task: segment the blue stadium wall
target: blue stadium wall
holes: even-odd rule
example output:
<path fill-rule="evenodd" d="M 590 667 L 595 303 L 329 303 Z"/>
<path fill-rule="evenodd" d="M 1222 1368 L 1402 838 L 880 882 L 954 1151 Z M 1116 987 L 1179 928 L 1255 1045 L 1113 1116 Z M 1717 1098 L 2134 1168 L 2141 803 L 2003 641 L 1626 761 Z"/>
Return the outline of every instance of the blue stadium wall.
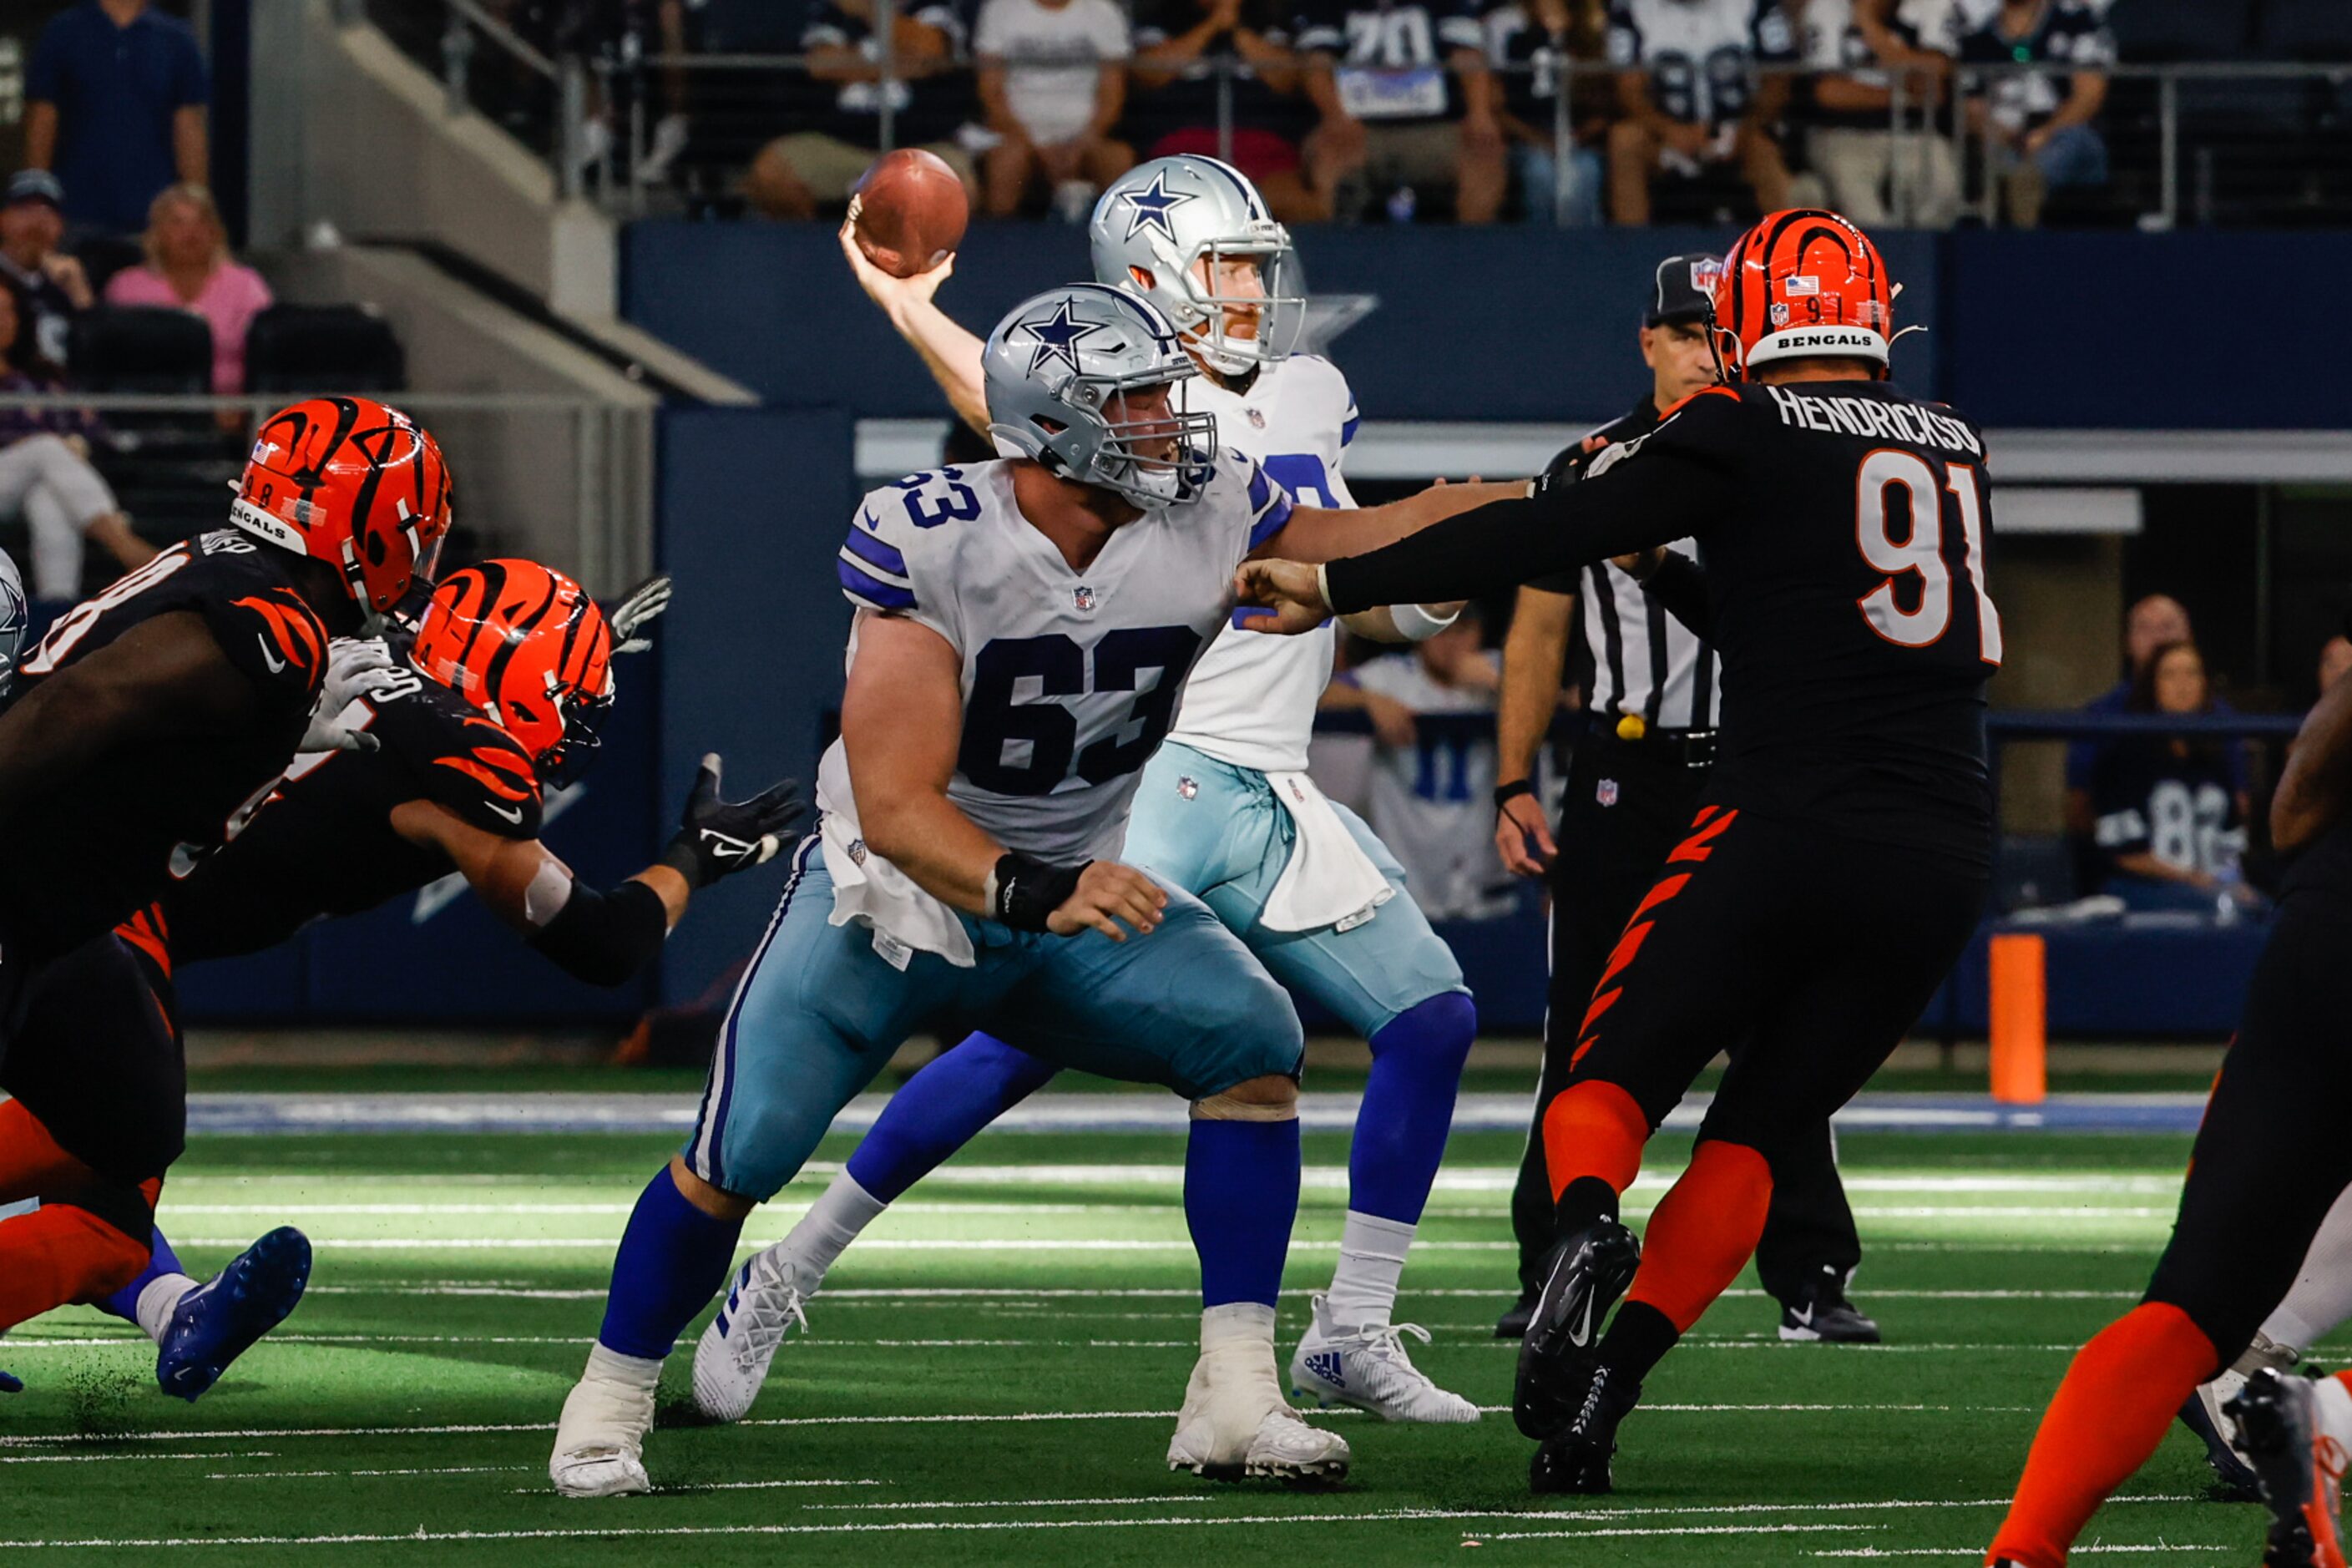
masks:
<path fill-rule="evenodd" d="M 790 772 L 809 779 L 839 693 L 846 614 L 828 564 L 857 490 L 850 454 L 856 418 L 937 416 L 943 411 L 918 364 L 854 285 L 824 226 L 653 221 L 633 225 L 624 238 L 624 312 L 634 321 L 760 392 L 762 408 L 669 410 L 659 431 L 659 556 L 680 587 L 658 657 L 623 667 L 624 697 L 604 756 L 582 797 L 550 827 L 549 841 L 587 876 L 624 877 L 658 849 L 698 754 L 723 751 L 737 786 Z M 2273 345 L 2301 316 L 2284 300 L 2352 270 L 2352 234 L 1892 234 L 1884 247 L 1906 290 L 1901 315 L 1932 329 L 1898 352 L 1905 378 L 1995 428 L 2352 428 L 2352 377 L 2279 374 Z M 1316 290 L 1377 295 L 1381 307 L 1334 348 L 1370 419 L 1544 421 L 1606 416 L 1645 388 L 1630 337 L 1657 257 L 1727 243 L 1723 231 L 1314 230 L 1303 237 Z M 626 1020 L 649 1005 L 722 998 L 732 968 L 757 942 L 782 879 L 770 871 L 707 895 L 673 939 L 658 976 L 611 993 L 579 985 L 526 954 L 469 899 L 391 905 L 364 919 L 320 926 L 273 954 L 189 970 L 183 986 L 196 1019 Z M 1043 281 L 1084 274 L 1083 236 L 1058 226 L 982 226 L 974 231 L 942 303 L 977 330 Z M 1540 931 L 1528 922 L 1464 931 L 1458 943 L 1491 1026 L 1531 1029 L 1542 1015 Z M 2074 988 L 2054 977 L 2053 1029 L 2161 1030 L 2163 1024 L 2105 1005 L 2129 987 Z M 2223 1030 L 2233 1008 L 2242 955 L 2220 967 L 2189 1028 Z M 1981 1029 L 1980 969 L 1959 978 L 1950 1026 Z"/>

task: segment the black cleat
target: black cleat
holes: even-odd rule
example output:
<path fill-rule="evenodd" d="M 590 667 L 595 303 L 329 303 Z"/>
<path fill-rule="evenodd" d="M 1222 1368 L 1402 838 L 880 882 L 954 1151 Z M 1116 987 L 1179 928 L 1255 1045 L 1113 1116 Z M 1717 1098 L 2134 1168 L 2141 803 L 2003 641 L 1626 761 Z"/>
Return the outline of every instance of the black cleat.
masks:
<path fill-rule="evenodd" d="M 1552 1252 L 1544 1286 L 1521 1343 L 1515 1385 L 1514 1419 L 1522 1435 L 1540 1440 L 1563 1428 L 1577 1414 L 1583 1397 L 1584 1363 L 1597 1342 L 1604 1319 L 1633 1279 L 1641 1250 L 1634 1234 L 1614 1219 L 1601 1219 L 1559 1243 Z"/>
<path fill-rule="evenodd" d="M 1497 1340 L 1523 1340 L 1535 1311 L 1538 1299 L 1534 1291 L 1522 1294 L 1496 1322 L 1493 1337 Z"/>
<path fill-rule="evenodd" d="M 1825 1266 L 1810 1285 L 1794 1299 L 1783 1303 L 1779 1332 L 1781 1341 L 1874 1345 L 1882 1341 L 1878 1325 L 1854 1306 L 1845 1295 L 1843 1277 L 1836 1268 Z"/>
<path fill-rule="evenodd" d="M 2201 1388 L 2190 1395 L 2179 1411 L 2178 1417 L 2205 1446 L 2206 1461 L 2217 1479 L 2208 1492 L 2212 1500 L 2229 1502 L 2256 1502 L 2261 1500 L 2260 1484 L 2254 1472 L 2232 1447 L 2206 1405 L 2206 1390 Z"/>
<path fill-rule="evenodd" d="M 1561 1429 L 1543 1441 L 1530 1463 L 1529 1486 L 1534 1494 L 1605 1495 L 1612 1491 L 1612 1459 L 1616 1448 L 1616 1428 L 1639 1400 L 1641 1384 L 1626 1384 L 1623 1374 L 1601 1363 L 1587 1361 L 1580 1367 L 1582 1386 L 1572 1415 Z"/>
<path fill-rule="evenodd" d="M 2346 1568 L 2337 1521 L 2346 1454 L 2335 1441 L 2315 1431 L 2315 1393 L 2310 1384 L 2263 1368 L 2248 1380 L 2246 1387 L 2226 1404 L 2224 1412 L 2236 1425 L 2240 1442 L 2257 1477 L 2271 1517 L 2264 1568 Z"/>

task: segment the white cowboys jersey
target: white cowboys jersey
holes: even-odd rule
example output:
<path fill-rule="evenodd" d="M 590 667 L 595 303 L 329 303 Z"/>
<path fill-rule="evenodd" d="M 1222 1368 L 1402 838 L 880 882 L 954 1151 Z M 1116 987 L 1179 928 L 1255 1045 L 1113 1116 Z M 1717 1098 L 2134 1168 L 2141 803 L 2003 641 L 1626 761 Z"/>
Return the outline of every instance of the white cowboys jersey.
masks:
<path fill-rule="evenodd" d="M 1330 677 L 1336 632 L 1328 624 L 1311 634 L 1282 638 L 1228 626 L 1203 654 L 1187 687 L 1170 738 L 1234 766 L 1265 772 L 1305 772 L 1317 704 Z M 1186 384 L 1190 407 L 1214 412 L 1221 449 L 1250 454 L 1298 504 L 1328 508 L 1354 507 L 1340 471 L 1345 449 L 1356 434 L 1358 413 L 1345 378 L 1333 363 L 1318 356 L 1295 355 L 1261 370 L 1246 394 L 1234 394 L 1203 376 Z"/>
<path fill-rule="evenodd" d="M 1645 71 L 1654 105 L 1668 118 L 1719 128 L 1739 119 L 1752 97 L 1757 62 L 1787 62 L 1794 58 L 1797 38 L 1777 0 L 1612 0 L 1606 47 L 1612 66 Z"/>
<path fill-rule="evenodd" d="M 964 714 L 961 751 L 948 795 L 963 813 L 1009 848 L 1060 863 L 1118 856 L 1139 770 L 1168 733 L 1185 676 L 1230 616 L 1234 570 L 1257 542 L 1278 531 L 1290 513 L 1290 498 L 1253 460 L 1225 452 L 1200 500 L 1150 513 L 1116 531 L 1090 566 L 1076 571 L 1016 508 L 1013 462 L 997 461 L 917 475 L 867 495 L 839 553 L 837 574 L 847 597 L 862 609 L 900 614 L 938 632 L 960 655 Z M 845 748 L 837 741 L 820 763 L 817 800 L 823 812 L 855 825 L 856 808 Z M 847 658 L 857 655 L 854 626 Z"/>

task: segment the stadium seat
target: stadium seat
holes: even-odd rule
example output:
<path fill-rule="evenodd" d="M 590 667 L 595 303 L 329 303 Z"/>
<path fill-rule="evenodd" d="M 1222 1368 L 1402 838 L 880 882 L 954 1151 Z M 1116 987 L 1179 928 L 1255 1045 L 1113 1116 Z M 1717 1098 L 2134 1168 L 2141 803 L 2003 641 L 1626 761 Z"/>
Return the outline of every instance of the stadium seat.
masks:
<path fill-rule="evenodd" d="M 2128 4 L 2115 7 L 2109 18 L 2122 58 L 2136 63 L 2227 60 L 2244 54 L 2252 30 L 2252 0 L 2197 0 L 2192 4 Z"/>
<path fill-rule="evenodd" d="M 2269 58 L 2337 61 L 2352 59 L 2352 8 L 2340 0 L 2265 0 L 2257 39 L 2259 53 Z"/>
<path fill-rule="evenodd" d="M 138 239 L 115 235 L 93 234 L 82 237 L 71 248 L 82 266 L 93 293 L 101 296 L 110 279 L 119 272 L 142 264 L 144 258 L 143 247 Z"/>
<path fill-rule="evenodd" d="M 191 312 L 163 307 L 99 306 L 82 315 L 74 322 L 70 360 L 79 386 L 89 391 L 198 395 L 210 391 L 213 363 L 213 337 L 205 320 Z"/>
<path fill-rule="evenodd" d="M 404 352 L 386 321 L 369 308 L 351 304 L 320 306 L 280 304 L 264 310 L 254 319 L 246 340 L 247 387 L 254 392 L 300 393 L 323 391 L 377 393 L 401 390 L 404 385 Z"/>

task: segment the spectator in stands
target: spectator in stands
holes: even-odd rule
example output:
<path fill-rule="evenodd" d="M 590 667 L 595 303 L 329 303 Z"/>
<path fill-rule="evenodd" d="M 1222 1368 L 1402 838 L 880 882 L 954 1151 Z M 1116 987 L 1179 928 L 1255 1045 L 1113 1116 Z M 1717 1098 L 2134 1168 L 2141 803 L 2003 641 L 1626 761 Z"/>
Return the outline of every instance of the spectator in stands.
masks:
<path fill-rule="evenodd" d="M 2116 44 L 2105 20 L 2105 0 L 2002 0 L 1989 22 L 1965 40 L 1964 59 L 1989 64 L 2046 63 L 2062 69 L 2000 73 L 1969 106 L 1970 130 L 1984 137 L 2002 180 L 2004 207 L 2010 221 L 2020 227 L 2037 227 L 2046 197 L 2053 189 L 2105 185 L 2109 176 L 2106 143 L 2093 122 L 2105 100 L 2108 79 L 2104 68 L 2116 60 Z"/>
<path fill-rule="evenodd" d="M 820 204 L 841 205 L 881 150 L 880 114 L 884 100 L 879 41 L 874 30 L 875 0 L 833 0 L 813 5 L 799 43 L 813 79 L 837 85 L 829 111 L 811 129 L 778 137 L 757 153 L 747 178 L 745 195 L 754 209 L 774 218 L 813 218 Z M 895 81 L 888 88 L 895 145 L 919 147 L 940 156 L 976 192 L 972 158 L 960 142 L 971 118 L 971 96 L 959 60 L 964 47 L 964 25 L 952 0 L 919 0 L 894 11 Z"/>
<path fill-rule="evenodd" d="M 1192 153 L 1221 157 L 1218 70 L 1232 71 L 1230 162 L 1257 184 L 1276 219 L 1287 224 L 1324 221 L 1331 216 L 1328 197 L 1307 183 L 1299 145 L 1306 118 L 1298 94 L 1298 69 L 1284 18 L 1275 14 L 1276 0 L 1134 0 L 1134 51 L 1127 122 L 1145 159 Z"/>
<path fill-rule="evenodd" d="M 1735 168 L 1762 211 L 1787 207 L 1790 175 L 1773 131 L 1790 99 L 1787 75 L 1759 73 L 1760 65 L 1785 65 L 1796 59 L 1795 33 L 1777 0 L 1612 0 L 1608 42 L 1625 115 L 1609 132 L 1612 216 L 1621 225 L 1643 226 L 1651 221 L 1653 179 L 1661 172 L 1694 179 L 1712 168 Z"/>
<path fill-rule="evenodd" d="M 25 72 L 25 161 L 29 167 L 53 171 L 65 184 L 64 216 L 74 225 L 121 235 L 138 232 L 157 193 L 176 182 L 200 184 L 207 178 L 208 153 L 205 111 L 209 89 L 202 54 L 188 24 L 153 10 L 145 0 L 83 0 L 51 19 L 34 47 Z"/>
<path fill-rule="evenodd" d="M 91 440 L 100 433 L 97 420 L 83 409 L 0 409 L 0 518 L 22 518 L 29 532 L 31 592 L 37 598 L 69 601 L 80 598 L 85 539 L 97 541 L 127 570 L 144 563 L 157 552 L 134 533 L 110 488 L 90 463 Z M 64 390 L 61 381 L 0 365 L 0 393 L 11 395 L 50 394 Z M 5 361 L 21 331 L 11 289 L 0 289 L 0 361 Z"/>
<path fill-rule="evenodd" d="M 2210 908 L 2216 895 L 2256 902 L 2239 871 L 2245 847 L 2246 795 L 2231 768 L 2223 744 L 2210 738 L 2133 735 L 2103 749 L 2093 778 L 2095 841 L 2106 870 L 2104 889 L 2140 908 Z M 2126 711 L 2141 714 L 2195 715 L 2214 712 L 2202 655 L 2192 641 L 2168 641 L 2157 649 L 2135 679 Z"/>
<path fill-rule="evenodd" d="M 168 188 L 154 198 L 143 243 L 146 263 L 117 273 L 108 283 L 104 297 L 110 305 L 174 307 L 201 315 L 211 328 L 214 349 L 213 391 L 232 395 L 243 389 L 245 338 L 254 317 L 273 302 L 272 292 L 257 272 L 232 258 L 222 220 L 208 191 L 199 184 L 179 184 Z"/>
<path fill-rule="evenodd" d="M 1809 161 L 1824 184 L 1828 204 L 1870 230 L 1893 225 L 1942 229 L 1955 222 L 1962 202 L 1958 162 L 1948 135 L 1951 68 L 1968 26 L 1960 0 L 1806 0 L 1799 16 L 1802 58 L 1811 70 L 1805 148 Z M 1899 76 L 1907 131 L 1899 138 L 1890 126 L 1895 80 Z M 1902 209 L 1895 204 L 1898 193 L 1909 197 Z"/>
<path fill-rule="evenodd" d="M 1495 654 L 1482 647 L 1483 623 L 1471 606 L 1450 627 L 1409 650 L 1384 654 L 1356 667 L 1331 688 L 1325 707 L 1363 709 L 1374 726 L 1376 743 L 1370 797 L 1371 826 L 1402 864 L 1417 902 L 1432 919 L 1489 919 L 1507 913 L 1517 904 L 1517 889 L 1495 861 L 1491 834 L 1497 760 L 1492 718 L 1501 675 Z"/>
<path fill-rule="evenodd" d="M 2323 694 L 2348 671 L 2352 671 L 2352 637 L 2340 634 L 2332 637 L 2324 645 L 2319 657 L 2317 670 L 2317 690 Z"/>
<path fill-rule="evenodd" d="M 58 248 L 63 231 L 61 187 L 55 175 L 45 170 L 26 169 L 13 176 L 0 198 L 0 283 L 11 296 L 19 327 L 5 363 L 20 372 L 57 371 L 68 364 L 72 320 L 94 302 L 88 279 L 79 260 Z"/>
<path fill-rule="evenodd" d="M 1501 92 L 1486 63 L 1485 29 L 1475 0 L 1304 0 L 1293 37 L 1306 61 L 1305 89 L 1319 118 L 1305 146 L 1311 182 L 1331 199 L 1336 217 L 1351 222 L 1363 216 L 1373 195 L 1387 193 L 1390 217 L 1408 221 L 1416 214 L 1422 191 L 1452 186 L 1456 221 L 1476 225 L 1496 221 L 1507 190 L 1507 141 L 1501 124 Z"/>
<path fill-rule="evenodd" d="M 2137 599 L 2126 611 L 2123 647 L 2125 673 L 2114 687 L 2082 706 L 2080 711 L 2090 716 L 2129 712 L 2132 695 L 2158 650 L 2168 645 L 2194 641 L 2190 615 L 2177 598 L 2158 593 Z M 2064 763 L 2065 815 L 2069 832 L 2086 838 L 2092 828 L 2091 789 L 2098 761 L 2111 742 L 2083 739 L 2068 744 Z M 2234 786 L 2242 789 L 2245 783 L 2241 749 L 2232 745 L 2225 750 L 2232 763 Z M 2214 711 L 2233 712 L 2226 702 L 2215 700 Z"/>
<path fill-rule="evenodd" d="M 1594 226 L 1600 223 L 1604 169 L 1601 150 L 1611 120 L 1605 92 L 1580 91 L 1568 74 L 1570 66 L 1603 58 L 1606 18 L 1604 0 L 1514 0 L 1487 14 L 1488 53 L 1499 82 L 1503 124 L 1524 210 L 1529 220 L 1569 226 Z M 1565 159 L 1559 157 L 1559 102 L 1564 86 L 1568 89 L 1570 110 Z"/>
<path fill-rule="evenodd" d="M 1097 191 L 1134 164 L 1133 151 L 1112 133 L 1124 110 L 1130 43 L 1128 19 L 1115 0 L 982 0 L 976 28 L 977 85 L 989 132 L 999 139 L 984 156 L 985 210 L 1000 217 L 1015 213 L 1033 184 L 1042 180 L 1051 191 L 1055 212 L 1068 223 L 1085 222 Z"/>

